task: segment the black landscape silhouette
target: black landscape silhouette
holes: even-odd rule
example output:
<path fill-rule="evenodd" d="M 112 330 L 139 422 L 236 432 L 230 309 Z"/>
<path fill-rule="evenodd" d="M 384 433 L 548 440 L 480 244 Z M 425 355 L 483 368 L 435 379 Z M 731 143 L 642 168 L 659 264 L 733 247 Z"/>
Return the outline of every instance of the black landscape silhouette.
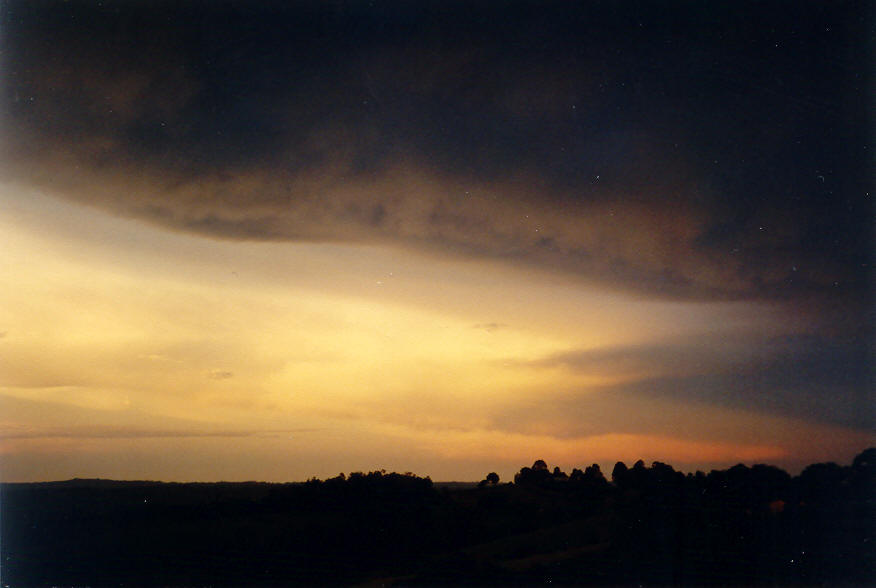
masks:
<path fill-rule="evenodd" d="M 479 483 L 441 484 L 410 473 L 369 472 L 301 483 L 173 483 L 84 479 L 44 483 L 2 484 L 2 581 L 4 586 L 145 586 L 434 585 L 866 585 L 876 577 L 876 502 L 876 447 L 861 452 L 849 466 L 827 463 L 812 464 L 795 477 L 770 465 L 738 465 L 726 470 L 685 474 L 664 463 L 617 464 L 607 480 L 596 464 L 567 474 L 541 460 L 521 469 L 512 483 L 491 472 Z"/>

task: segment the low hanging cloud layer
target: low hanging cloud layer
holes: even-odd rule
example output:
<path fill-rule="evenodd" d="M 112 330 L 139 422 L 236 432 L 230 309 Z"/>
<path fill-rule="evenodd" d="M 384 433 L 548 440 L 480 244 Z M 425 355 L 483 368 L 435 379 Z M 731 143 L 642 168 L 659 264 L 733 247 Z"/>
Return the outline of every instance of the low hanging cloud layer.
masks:
<path fill-rule="evenodd" d="M 626 375 L 623 382 L 600 388 L 600 395 L 639 403 L 647 399 L 664 399 L 679 404 L 704 404 L 783 415 L 869 431 L 876 429 L 876 419 L 868 407 L 872 405 L 872 384 L 875 380 L 870 349 L 858 341 L 828 338 L 818 335 L 781 336 L 759 340 L 724 335 L 681 342 L 664 341 L 659 344 L 563 352 L 519 365 L 536 369 L 562 369 L 581 374 L 596 373 L 607 371 Z M 584 412 L 593 405 L 588 396 L 570 394 L 559 403 L 569 415 Z"/>
<path fill-rule="evenodd" d="M 170 5 L 11 2 L 4 6 L 2 111 L 3 173 L 6 178 L 121 214 L 221 239 L 338 241 L 392 244 L 446 253 L 538 264 L 603 284 L 672 297 L 812 299 L 869 300 L 872 253 L 871 202 L 868 192 L 866 23 L 851 4 L 830 9 L 810 5 L 794 12 L 759 6 L 687 10 L 556 4 L 526 6 L 443 4 L 298 3 L 290 7 L 241 3 Z"/>

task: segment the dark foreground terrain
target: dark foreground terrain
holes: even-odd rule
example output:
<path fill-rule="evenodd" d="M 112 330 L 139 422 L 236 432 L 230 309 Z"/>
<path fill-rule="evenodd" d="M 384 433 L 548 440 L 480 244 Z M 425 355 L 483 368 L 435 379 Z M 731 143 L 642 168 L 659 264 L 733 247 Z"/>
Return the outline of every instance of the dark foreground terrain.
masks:
<path fill-rule="evenodd" d="M 438 485 L 413 475 L 378 472 L 297 484 L 236 483 L 186 484 L 84 480 L 51 483 L 2 485 L 2 584 L 10 586 L 259 586 L 341 584 L 404 585 L 759 585 L 867 585 L 876 582 L 876 503 L 876 449 L 867 449 L 849 466 L 816 463 L 794 478 L 778 468 L 761 465 L 685 475 L 662 463 L 615 466 L 609 482 L 596 465 L 567 474 L 540 461 L 520 471 L 513 483 L 500 483 L 492 473 L 480 485 Z"/>

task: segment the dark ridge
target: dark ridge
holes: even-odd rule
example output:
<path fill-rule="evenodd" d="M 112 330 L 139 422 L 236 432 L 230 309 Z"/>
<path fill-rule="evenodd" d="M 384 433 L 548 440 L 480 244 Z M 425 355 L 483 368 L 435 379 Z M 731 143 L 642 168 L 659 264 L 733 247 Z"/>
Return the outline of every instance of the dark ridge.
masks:
<path fill-rule="evenodd" d="M 566 473 L 542 460 L 520 470 L 511 483 L 490 471 L 480 483 L 434 483 L 427 477 L 378 471 L 297 483 L 172 483 L 91 479 L 0 485 L 1 584 L 11 586 L 164 586 L 415 585 L 466 586 L 594 585 L 797 586 L 871 585 L 876 576 L 876 447 L 860 453 L 850 465 L 814 463 L 794 478 L 779 468 L 761 464 L 685 474 L 664 463 L 617 463 L 608 479 L 596 464 Z"/>

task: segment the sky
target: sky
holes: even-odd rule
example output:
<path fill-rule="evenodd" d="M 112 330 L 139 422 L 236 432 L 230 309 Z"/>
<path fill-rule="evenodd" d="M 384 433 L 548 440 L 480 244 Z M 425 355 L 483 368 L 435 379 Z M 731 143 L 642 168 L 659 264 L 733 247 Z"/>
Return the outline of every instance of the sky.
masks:
<path fill-rule="evenodd" d="M 876 441 L 873 287 L 873 5 L 853 2 L 112 2 L 12 2 L 0 8 L 0 481 L 37 481 L 87 477 L 189 481 L 242 480 L 293 481 L 354 471 L 408 471 L 437 480 L 478 480 L 494 470 L 504 479 L 539 458 L 563 469 L 656 459 L 686 471 L 768 462 L 795 473 L 810 462 L 845 462 Z"/>

